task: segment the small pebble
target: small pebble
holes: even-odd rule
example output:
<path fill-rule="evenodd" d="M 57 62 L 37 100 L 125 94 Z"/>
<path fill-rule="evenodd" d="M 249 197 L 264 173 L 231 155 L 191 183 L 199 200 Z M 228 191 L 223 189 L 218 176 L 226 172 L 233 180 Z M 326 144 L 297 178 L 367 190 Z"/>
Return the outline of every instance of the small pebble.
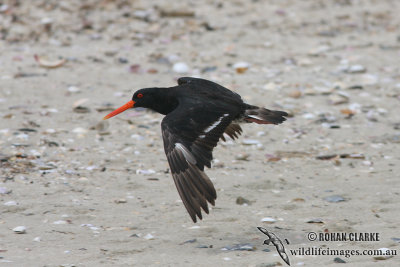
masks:
<path fill-rule="evenodd" d="M 309 223 L 325 223 L 321 220 L 323 219 L 317 218 L 313 218 L 315 219 L 312 219 L 306 222 Z"/>
<path fill-rule="evenodd" d="M 127 64 L 129 62 L 128 59 L 124 58 L 118 58 L 118 62 L 122 64 Z"/>
<path fill-rule="evenodd" d="M 365 159 L 365 156 L 363 154 L 359 154 L 355 153 L 353 154 L 340 154 L 340 158 L 344 158 L 359 159 Z"/>
<path fill-rule="evenodd" d="M 357 113 L 353 110 L 349 109 L 341 109 L 340 112 L 345 115 L 350 116 L 352 116 L 356 114 Z"/>
<path fill-rule="evenodd" d="M 336 105 L 348 103 L 349 102 L 349 98 L 343 95 L 335 94 L 330 96 L 329 97 L 329 101 L 332 105 Z"/>
<path fill-rule="evenodd" d="M 190 243 L 194 243 L 198 240 L 196 238 L 194 239 L 188 240 L 181 243 L 179 244 L 181 245 Z"/>
<path fill-rule="evenodd" d="M 202 73 L 211 72 L 218 70 L 217 69 L 217 67 L 216 66 L 212 66 L 210 67 L 206 67 L 202 69 L 201 70 Z"/>
<path fill-rule="evenodd" d="M 78 134 L 84 134 L 88 132 L 89 131 L 81 127 L 76 127 L 78 128 L 74 128 L 72 131 L 73 133 Z"/>
<path fill-rule="evenodd" d="M 366 72 L 366 68 L 364 66 L 360 65 L 353 65 L 349 67 L 346 71 L 346 72 L 351 73 L 364 73 Z"/>
<path fill-rule="evenodd" d="M 261 222 L 270 223 L 271 224 L 276 222 L 276 219 L 275 219 L 271 217 L 265 217 L 261 219 Z"/>
<path fill-rule="evenodd" d="M 136 174 L 140 174 L 147 175 L 155 174 L 157 172 L 151 169 L 145 170 L 138 169 L 137 171 L 136 169 Z"/>
<path fill-rule="evenodd" d="M 245 205 L 243 204 L 249 205 L 252 203 L 247 199 L 240 196 L 238 198 L 237 196 L 236 203 L 236 204 L 241 205 Z"/>
<path fill-rule="evenodd" d="M 266 84 L 265 84 L 263 88 L 265 90 L 272 91 L 277 89 L 278 87 L 274 82 L 270 82 Z"/>
<path fill-rule="evenodd" d="M 77 180 L 82 183 L 86 183 L 90 180 L 86 177 L 81 177 Z"/>
<path fill-rule="evenodd" d="M 8 201 L 3 204 L 6 206 L 15 206 L 19 204 L 15 201 Z"/>
<path fill-rule="evenodd" d="M 334 262 L 337 263 L 345 263 L 347 262 L 342 259 L 338 257 L 336 257 L 335 259 L 334 257 Z"/>
<path fill-rule="evenodd" d="M 47 17 L 43 17 L 45 18 L 42 18 L 40 22 L 41 22 L 41 24 L 45 25 L 52 24 L 53 23 L 53 19 Z"/>
<path fill-rule="evenodd" d="M 382 255 L 380 255 L 373 257 L 375 260 L 386 260 L 393 257 L 393 255 L 389 255 L 390 251 L 390 249 L 386 248 L 380 248 L 379 250 L 381 251 Z"/>
<path fill-rule="evenodd" d="M 292 91 L 289 93 L 289 97 L 294 98 L 296 99 L 301 97 L 302 96 L 302 92 L 298 90 L 294 90 L 296 91 Z"/>
<path fill-rule="evenodd" d="M 249 243 L 244 243 L 246 244 L 237 244 L 229 246 L 226 246 L 220 250 L 231 251 L 255 251 L 256 249 L 257 248 L 253 245 Z"/>
<path fill-rule="evenodd" d="M 111 57 L 115 56 L 118 52 L 118 50 L 114 49 L 116 50 L 108 50 L 104 52 L 104 55 L 110 57 Z"/>
<path fill-rule="evenodd" d="M 80 92 L 80 89 L 78 87 L 74 86 L 69 86 L 68 88 L 68 92 L 75 93 Z"/>
<path fill-rule="evenodd" d="M 321 160 L 329 160 L 334 159 L 339 156 L 336 154 L 329 154 L 327 155 L 322 155 L 316 156 L 316 159 Z"/>
<path fill-rule="evenodd" d="M 256 145 L 261 144 L 260 141 L 252 139 L 244 139 L 242 142 L 242 144 L 247 145 Z"/>
<path fill-rule="evenodd" d="M 51 170 L 57 168 L 55 165 L 48 164 L 48 165 L 43 164 L 43 165 L 38 166 L 38 169 L 41 170 L 45 171 L 46 170 Z"/>
<path fill-rule="evenodd" d="M 186 63 L 182 62 L 178 62 L 173 65 L 173 71 L 177 73 L 184 74 L 184 73 L 188 73 L 190 70 L 189 66 Z"/>
<path fill-rule="evenodd" d="M 336 195 L 332 195 L 334 196 L 329 196 L 324 198 L 325 201 L 326 199 L 326 201 L 334 203 L 346 201 L 342 196 Z"/>
<path fill-rule="evenodd" d="M 308 120 L 316 118 L 315 117 L 315 115 L 311 113 L 306 113 L 302 115 L 303 118 Z"/>
<path fill-rule="evenodd" d="M 8 194 L 12 192 L 12 190 L 10 190 L 5 187 L 0 187 L 0 194 Z"/>
<path fill-rule="evenodd" d="M 67 224 L 67 221 L 63 220 L 57 220 L 59 221 L 54 221 L 53 224 L 59 225 L 63 224 Z"/>
<path fill-rule="evenodd" d="M 113 201 L 118 204 L 127 203 L 127 200 L 125 199 L 117 199 Z"/>
<path fill-rule="evenodd" d="M 141 73 L 142 71 L 141 66 L 138 64 L 134 64 L 129 67 L 129 72 L 134 73 Z"/>
<path fill-rule="evenodd" d="M 311 66 L 313 63 L 310 59 L 306 58 L 302 58 L 298 60 L 297 63 L 299 66 Z"/>
<path fill-rule="evenodd" d="M 158 73 L 158 70 L 154 68 L 149 68 L 148 70 L 147 68 L 147 73 L 154 74 Z"/>
<path fill-rule="evenodd" d="M 235 158 L 237 160 L 248 161 L 248 159 L 250 156 L 250 154 L 246 153 L 240 153 L 236 155 Z"/>
<path fill-rule="evenodd" d="M 13 227 L 13 231 L 18 234 L 25 234 L 26 232 L 26 227 L 24 226 L 18 226 L 14 228 Z"/>
<path fill-rule="evenodd" d="M 151 234 L 149 233 L 143 237 L 144 239 L 149 240 L 154 240 L 154 236 Z"/>
<path fill-rule="evenodd" d="M 79 99 L 75 101 L 74 102 L 72 106 L 74 108 L 79 107 L 77 106 L 82 106 L 90 100 L 87 98 L 81 98 L 83 99 Z"/>
<path fill-rule="evenodd" d="M 362 85 L 352 85 L 347 88 L 348 89 L 356 89 L 360 90 L 364 88 L 363 87 Z"/>
<path fill-rule="evenodd" d="M 73 111 L 76 113 L 89 113 L 90 111 L 91 110 L 87 107 L 83 106 L 77 106 L 73 108 Z"/>
<path fill-rule="evenodd" d="M 250 66 L 250 64 L 246 62 L 238 62 L 234 64 L 233 67 L 236 71 L 236 72 L 241 74 L 247 71 Z"/>
<path fill-rule="evenodd" d="M 364 161 L 361 163 L 365 166 L 371 166 L 374 164 L 370 161 Z"/>

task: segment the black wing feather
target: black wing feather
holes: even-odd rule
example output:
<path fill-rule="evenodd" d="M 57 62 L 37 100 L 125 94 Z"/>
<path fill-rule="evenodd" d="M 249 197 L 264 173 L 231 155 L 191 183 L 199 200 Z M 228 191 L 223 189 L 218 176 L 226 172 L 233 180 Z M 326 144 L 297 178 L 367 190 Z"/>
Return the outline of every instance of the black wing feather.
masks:
<path fill-rule="evenodd" d="M 199 78 L 187 77 L 182 77 L 177 80 L 179 87 L 185 87 L 190 90 L 190 89 L 195 92 L 199 92 L 207 94 L 210 98 L 214 98 L 214 99 L 218 98 L 222 101 L 233 104 L 239 104 L 243 102 L 240 95 L 218 84 L 211 81 Z"/>
<path fill-rule="evenodd" d="M 211 167 L 212 151 L 225 131 L 229 137 L 237 137 L 241 132 L 241 128 L 236 124 L 230 124 L 239 111 L 233 110 L 229 110 L 219 107 L 203 107 L 201 109 L 203 114 L 193 114 L 198 108 L 189 108 L 179 107 L 164 118 L 161 125 L 165 151 L 174 181 L 180 196 L 186 209 L 194 222 L 196 222 L 197 218 L 202 219 L 202 208 L 208 215 L 209 211 L 207 201 L 214 206 L 217 195 L 216 191 L 210 179 L 204 172 L 204 166 Z M 191 162 L 194 158 L 195 162 Z"/>

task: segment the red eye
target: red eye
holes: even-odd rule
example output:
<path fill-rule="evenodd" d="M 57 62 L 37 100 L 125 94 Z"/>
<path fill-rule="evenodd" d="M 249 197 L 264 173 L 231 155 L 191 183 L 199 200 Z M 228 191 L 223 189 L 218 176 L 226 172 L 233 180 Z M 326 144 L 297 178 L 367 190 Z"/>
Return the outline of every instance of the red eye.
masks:
<path fill-rule="evenodd" d="M 143 96 L 142 92 L 141 94 L 140 92 L 137 96 L 137 98 L 142 98 Z"/>

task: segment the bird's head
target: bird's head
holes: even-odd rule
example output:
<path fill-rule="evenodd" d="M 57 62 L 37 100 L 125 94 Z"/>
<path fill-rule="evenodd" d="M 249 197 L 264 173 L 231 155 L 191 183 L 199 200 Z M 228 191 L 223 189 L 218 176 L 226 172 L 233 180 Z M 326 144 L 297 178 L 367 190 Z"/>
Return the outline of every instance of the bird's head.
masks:
<path fill-rule="evenodd" d="M 132 108 L 141 107 L 151 107 L 151 103 L 154 103 L 153 94 L 149 88 L 145 88 L 147 89 L 141 89 L 135 92 L 132 98 L 132 99 L 122 106 L 116 109 L 104 117 L 103 120 L 105 120 L 117 115 L 123 112 L 128 109 Z"/>
<path fill-rule="evenodd" d="M 104 120 L 108 119 L 131 108 L 142 107 L 151 109 L 165 115 L 171 111 L 177 106 L 177 102 L 175 98 L 168 97 L 166 93 L 167 88 L 145 88 L 139 90 L 135 92 L 131 100 L 124 105 L 118 108 L 107 115 L 102 119 Z"/>

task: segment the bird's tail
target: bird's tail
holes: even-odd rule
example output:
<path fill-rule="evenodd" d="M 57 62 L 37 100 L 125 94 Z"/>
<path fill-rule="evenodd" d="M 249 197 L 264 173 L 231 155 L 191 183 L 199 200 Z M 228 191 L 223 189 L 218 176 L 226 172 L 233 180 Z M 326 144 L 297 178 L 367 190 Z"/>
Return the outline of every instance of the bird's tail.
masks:
<path fill-rule="evenodd" d="M 258 107 L 256 106 L 248 105 L 245 111 L 245 115 L 244 120 L 248 122 L 254 122 L 260 124 L 280 124 L 285 121 L 287 116 L 288 116 L 288 113 L 281 111 L 270 110 L 263 108 Z"/>

